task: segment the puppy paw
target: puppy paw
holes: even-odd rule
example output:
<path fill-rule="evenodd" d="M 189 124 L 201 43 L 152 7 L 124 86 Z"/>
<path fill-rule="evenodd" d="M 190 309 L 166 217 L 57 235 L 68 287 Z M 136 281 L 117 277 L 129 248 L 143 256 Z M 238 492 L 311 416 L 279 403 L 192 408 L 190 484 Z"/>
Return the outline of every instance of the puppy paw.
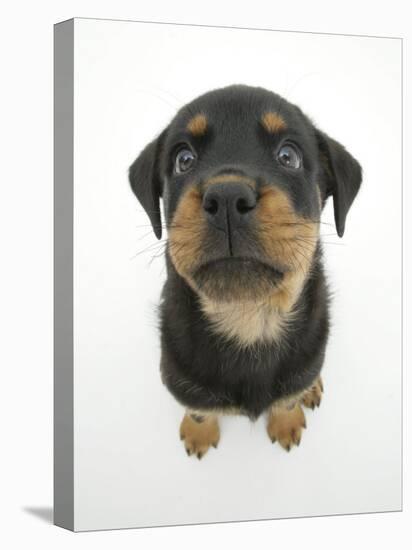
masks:
<path fill-rule="evenodd" d="M 275 405 L 271 407 L 268 420 L 267 428 L 267 432 L 272 443 L 278 442 L 286 451 L 289 451 L 294 445 L 299 446 L 301 439 L 303 429 L 306 427 L 305 415 L 299 403 L 295 403 L 292 407 L 283 404 Z"/>
<path fill-rule="evenodd" d="M 188 456 L 194 455 L 199 459 L 201 459 L 211 446 L 217 447 L 220 437 L 220 431 L 218 421 L 215 415 L 211 415 L 199 416 L 186 413 L 180 425 L 180 437 L 184 442 L 185 448 Z"/>
<path fill-rule="evenodd" d="M 320 406 L 323 390 L 323 384 L 320 375 L 315 381 L 312 386 L 305 390 L 301 398 L 301 403 L 306 407 L 313 409 Z"/>

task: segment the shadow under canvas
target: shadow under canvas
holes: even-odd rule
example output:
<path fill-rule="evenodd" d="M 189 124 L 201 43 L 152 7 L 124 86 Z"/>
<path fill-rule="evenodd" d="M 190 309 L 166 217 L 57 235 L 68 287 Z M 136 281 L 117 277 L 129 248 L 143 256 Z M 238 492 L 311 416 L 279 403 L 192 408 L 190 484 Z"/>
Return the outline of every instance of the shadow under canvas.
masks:
<path fill-rule="evenodd" d="M 47 523 L 52 524 L 53 522 L 53 508 L 51 507 L 32 506 L 28 506 L 23 508 L 23 511 L 36 517 L 41 520 L 46 522 Z"/>

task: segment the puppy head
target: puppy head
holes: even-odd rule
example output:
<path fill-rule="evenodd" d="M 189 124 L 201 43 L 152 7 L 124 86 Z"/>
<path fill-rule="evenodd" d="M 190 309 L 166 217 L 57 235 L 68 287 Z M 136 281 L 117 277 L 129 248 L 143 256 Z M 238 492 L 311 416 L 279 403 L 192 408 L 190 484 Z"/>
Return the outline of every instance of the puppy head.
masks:
<path fill-rule="evenodd" d="M 339 236 L 343 235 L 347 213 L 360 187 L 361 169 L 358 163 L 340 144 L 316 129 L 300 109 L 279 96 L 264 89 L 244 86 L 231 86 L 207 93 L 181 109 L 161 135 L 147 146 L 130 168 L 130 182 L 137 197 L 147 212 L 157 237 L 162 233 L 159 198 L 163 197 L 167 229 L 169 234 L 168 253 L 177 272 L 204 298 L 215 301 L 234 302 L 270 299 L 278 308 L 286 310 L 291 308 L 309 271 L 318 242 L 320 213 L 328 197 L 333 197 L 336 228 Z"/>

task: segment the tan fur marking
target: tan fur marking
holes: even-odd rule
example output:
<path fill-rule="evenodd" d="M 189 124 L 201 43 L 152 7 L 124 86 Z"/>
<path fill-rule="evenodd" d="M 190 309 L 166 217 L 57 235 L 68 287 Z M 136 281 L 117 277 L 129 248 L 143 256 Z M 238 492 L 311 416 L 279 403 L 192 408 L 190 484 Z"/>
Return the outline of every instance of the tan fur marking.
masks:
<path fill-rule="evenodd" d="M 199 137 L 205 134 L 207 130 L 207 117 L 203 114 L 197 114 L 188 122 L 187 126 L 187 130 L 194 136 Z"/>
<path fill-rule="evenodd" d="M 201 254 L 203 237 L 206 227 L 204 217 L 202 214 L 202 200 L 199 190 L 192 186 L 190 186 L 180 200 L 173 218 L 170 230 L 168 243 L 170 256 L 175 267 L 178 273 L 190 283 L 190 276 L 191 270 L 198 262 Z"/>
<path fill-rule="evenodd" d="M 258 202 L 256 214 L 259 220 L 260 234 L 260 241 L 268 257 L 275 260 L 288 269 L 280 285 L 269 298 L 269 303 L 281 311 L 286 312 L 292 309 L 302 289 L 310 270 L 319 235 L 319 225 L 296 214 L 286 194 L 280 190 L 270 186 L 264 186 L 261 191 L 261 196 Z"/>
<path fill-rule="evenodd" d="M 256 189 L 256 182 L 252 179 L 245 176 L 234 174 L 221 174 L 211 178 L 204 182 L 204 188 L 210 185 L 218 184 L 223 183 L 244 183 L 248 185 L 253 189 Z"/>
<path fill-rule="evenodd" d="M 305 416 L 300 404 L 292 400 L 285 400 L 280 402 L 273 404 L 269 411 L 267 427 L 267 432 L 272 443 L 278 442 L 285 450 L 290 451 L 293 445 L 299 446 L 303 430 L 306 426 Z"/>
<path fill-rule="evenodd" d="M 181 440 L 184 440 L 186 451 L 189 456 L 193 454 L 197 456 L 197 458 L 201 459 L 203 455 L 207 452 L 210 446 L 217 447 L 220 437 L 220 431 L 217 416 L 211 413 L 203 414 L 204 418 L 202 422 L 197 422 L 191 418 L 190 414 L 197 414 L 192 411 L 187 411 L 180 425 L 180 436 Z"/>
<path fill-rule="evenodd" d="M 209 319 L 216 332 L 236 341 L 240 347 L 247 347 L 257 342 L 272 341 L 280 341 L 288 325 L 293 319 L 294 315 L 290 313 L 284 313 L 280 312 L 269 303 L 262 301 L 262 303 L 250 302 L 245 301 L 241 302 L 236 301 L 232 302 L 216 302 L 202 296 L 201 301 L 202 309 Z"/>
<path fill-rule="evenodd" d="M 190 275 L 201 261 L 203 241 L 207 233 L 207 224 L 203 215 L 201 191 L 192 184 L 185 192 L 178 204 L 169 233 L 169 250 L 172 261 L 177 271 L 200 296 L 203 311 L 211 321 L 215 331 L 236 340 L 241 347 L 249 346 L 258 341 L 276 341 L 281 342 L 282 336 L 295 315 L 293 308 L 299 296 L 310 270 L 319 232 L 318 224 L 297 216 L 286 194 L 280 190 L 269 185 L 262 188 L 256 210 L 260 243 L 268 259 L 274 261 L 286 270 L 282 281 L 270 294 L 257 301 L 247 295 L 247 289 L 241 289 L 243 294 L 229 302 L 224 303 L 211 300 L 197 288 Z M 232 174 L 234 181 L 238 181 L 238 176 Z"/>
<path fill-rule="evenodd" d="M 313 409 L 320 406 L 323 390 L 323 383 L 321 377 L 319 376 L 312 385 L 308 389 L 304 391 L 300 399 L 300 401 L 305 407 Z"/>
<path fill-rule="evenodd" d="M 276 133 L 280 131 L 285 130 L 287 126 L 284 120 L 279 113 L 271 112 L 266 112 L 262 118 L 262 124 L 266 130 L 270 133 Z"/>
<path fill-rule="evenodd" d="M 286 194 L 280 190 L 270 186 L 262 188 L 256 211 L 260 229 L 259 240 L 268 258 L 275 261 L 288 270 L 278 287 L 260 301 L 238 298 L 229 303 L 217 302 L 201 295 L 202 309 L 212 323 L 214 330 L 236 341 L 240 347 L 248 347 L 256 342 L 275 341 L 281 344 L 282 338 L 290 323 L 294 320 L 296 313 L 293 309 L 309 273 L 318 238 L 319 225 L 297 216 Z"/>

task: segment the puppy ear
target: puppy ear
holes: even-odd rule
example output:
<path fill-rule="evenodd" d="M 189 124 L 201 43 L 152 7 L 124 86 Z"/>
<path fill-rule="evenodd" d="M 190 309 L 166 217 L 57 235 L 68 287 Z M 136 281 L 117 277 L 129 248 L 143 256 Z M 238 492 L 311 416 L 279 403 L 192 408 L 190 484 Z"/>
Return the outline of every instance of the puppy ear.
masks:
<path fill-rule="evenodd" d="M 335 225 L 339 238 L 344 235 L 346 217 L 351 205 L 359 190 L 362 179 L 362 170 L 360 165 L 357 160 L 352 157 L 342 145 L 319 130 L 315 130 L 318 141 L 320 153 L 320 158 L 323 165 L 326 188 L 326 198 L 333 195 Z"/>
<path fill-rule="evenodd" d="M 160 240 L 162 233 L 160 206 L 160 198 L 162 194 L 162 185 L 159 168 L 159 158 L 162 146 L 167 129 L 166 128 L 159 137 L 148 144 L 129 168 L 129 182 L 134 193 L 146 212 L 151 222 L 156 237 Z"/>

